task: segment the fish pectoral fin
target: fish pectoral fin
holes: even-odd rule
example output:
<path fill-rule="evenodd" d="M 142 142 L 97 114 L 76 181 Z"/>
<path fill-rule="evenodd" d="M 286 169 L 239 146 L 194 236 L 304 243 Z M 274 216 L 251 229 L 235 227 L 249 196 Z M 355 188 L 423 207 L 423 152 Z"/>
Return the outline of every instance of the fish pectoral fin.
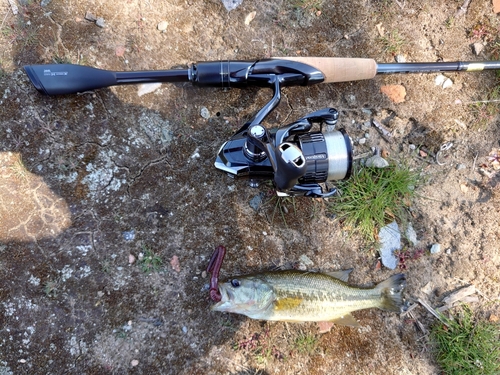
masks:
<path fill-rule="evenodd" d="M 281 311 L 286 310 L 290 310 L 296 308 L 301 303 L 303 299 L 301 298 L 296 298 L 288 297 L 286 298 L 282 298 L 276 299 L 274 306 L 274 310 Z"/>
<path fill-rule="evenodd" d="M 348 326 L 355 327 L 360 327 L 360 325 L 358 321 L 350 314 L 347 314 L 343 316 L 332 320 L 330 321 L 338 325 Z"/>
<path fill-rule="evenodd" d="M 351 273 L 353 269 L 347 269 L 349 270 L 345 270 L 326 272 L 326 274 L 330 276 L 340 280 L 344 282 L 347 282 L 350 274 Z"/>

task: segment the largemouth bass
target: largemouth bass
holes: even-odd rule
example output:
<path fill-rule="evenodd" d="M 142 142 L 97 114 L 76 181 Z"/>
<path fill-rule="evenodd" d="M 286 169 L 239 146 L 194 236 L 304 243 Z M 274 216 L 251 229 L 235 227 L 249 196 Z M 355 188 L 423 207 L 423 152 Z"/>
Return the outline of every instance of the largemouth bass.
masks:
<path fill-rule="evenodd" d="M 212 306 L 212 310 L 242 314 L 254 319 L 279 321 L 298 322 L 314 321 L 318 322 L 329 321 L 343 325 L 355 326 L 360 325 L 350 313 L 354 311 L 371 308 L 377 308 L 390 311 L 400 311 L 402 304 L 402 292 L 406 284 L 405 274 L 396 274 L 372 288 L 360 288 L 348 285 L 347 280 L 350 271 L 333 272 L 328 274 L 293 270 L 267 272 L 237 277 L 219 285 L 221 301 Z"/>

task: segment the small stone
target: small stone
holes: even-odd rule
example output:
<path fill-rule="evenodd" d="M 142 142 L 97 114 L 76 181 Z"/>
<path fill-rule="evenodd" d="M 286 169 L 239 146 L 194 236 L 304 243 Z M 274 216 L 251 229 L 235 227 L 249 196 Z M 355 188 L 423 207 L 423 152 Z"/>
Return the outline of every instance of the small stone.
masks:
<path fill-rule="evenodd" d="M 374 155 L 366 160 L 365 165 L 366 167 L 383 168 L 384 168 L 390 165 L 389 164 L 387 160 L 378 155 Z"/>
<path fill-rule="evenodd" d="M 129 254 L 129 264 L 131 264 L 135 263 L 136 259 L 136 258 L 133 254 Z"/>
<path fill-rule="evenodd" d="M 87 11 L 84 17 L 87 20 L 91 22 L 95 22 L 97 19 L 97 17 L 91 13 L 92 12 Z"/>
<path fill-rule="evenodd" d="M 395 59 L 397 63 L 402 63 L 406 62 L 406 57 L 405 59 L 404 55 L 399 54 L 395 56 Z"/>
<path fill-rule="evenodd" d="M 388 97 L 392 102 L 396 103 L 400 103 L 405 101 L 406 94 L 406 90 L 404 86 L 400 85 L 385 85 L 380 88 L 380 91 Z"/>
<path fill-rule="evenodd" d="M 348 105 L 351 106 L 357 106 L 357 100 L 355 95 L 351 94 L 345 96 L 345 100 L 346 100 Z"/>
<path fill-rule="evenodd" d="M 458 164 L 456 167 L 457 170 L 461 170 L 466 169 L 466 168 L 465 164 Z"/>
<path fill-rule="evenodd" d="M 361 146 L 362 145 L 366 143 L 366 138 L 360 138 L 358 142 Z"/>
<path fill-rule="evenodd" d="M 245 25 L 249 25 L 251 21 L 255 18 L 256 14 L 256 11 L 254 11 L 250 12 L 245 18 L 245 22 L 244 20 Z"/>
<path fill-rule="evenodd" d="M 408 241 L 414 246 L 416 246 L 418 242 L 417 237 L 417 235 L 411 223 L 408 223 L 405 234 Z"/>
<path fill-rule="evenodd" d="M 442 87 L 444 89 L 449 88 L 453 86 L 453 81 L 449 78 L 447 78 L 443 84 Z"/>
<path fill-rule="evenodd" d="M 170 263 L 173 270 L 179 273 L 180 271 L 180 264 L 178 256 L 174 255 L 171 260 Z"/>
<path fill-rule="evenodd" d="M 319 332 L 318 330 L 318 332 L 322 334 L 322 333 L 326 333 L 330 332 L 335 323 L 332 322 L 318 322 L 317 324 Z"/>
<path fill-rule="evenodd" d="M 371 121 L 367 121 L 362 124 L 362 128 L 363 130 L 367 130 L 371 128 Z"/>
<path fill-rule="evenodd" d="M 412 144 L 409 144 L 409 149 L 411 150 L 415 150 L 416 149 L 416 145 Z"/>
<path fill-rule="evenodd" d="M 125 241 L 133 241 L 135 238 L 135 230 L 131 229 L 133 230 L 127 231 L 122 232 L 123 237 Z"/>
<path fill-rule="evenodd" d="M 473 44 L 473 51 L 476 56 L 478 56 L 484 49 L 484 45 L 481 43 L 477 42 Z"/>
<path fill-rule="evenodd" d="M 255 211 L 258 211 L 260 208 L 262 204 L 263 200 L 263 195 L 261 194 L 257 194 L 259 195 L 254 196 L 249 202 L 250 207 Z"/>
<path fill-rule="evenodd" d="M 160 21 L 157 26 L 157 29 L 162 32 L 166 31 L 166 30 L 168 26 L 168 22 L 166 21 Z"/>
<path fill-rule="evenodd" d="M 444 82 L 445 82 L 447 78 L 444 75 L 440 74 L 436 76 L 435 81 L 435 85 L 438 86 L 442 86 Z"/>
<path fill-rule="evenodd" d="M 222 0 L 223 5 L 224 5 L 228 12 L 229 11 L 233 10 L 236 8 L 244 1 L 242 0 Z"/>
<path fill-rule="evenodd" d="M 162 83 L 158 82 L 154 83 L 148 83 L 140 84 L 138 87 L 138 96 L 140 97 L 147 94 L 151 93 L 155 91 L 161 87 Z"/>
<path fill-rule="evenodd" d="M 131 361 L 131 367 L 136 367 L 139 363 L 140 362 L 136 359 L 135 359 Z"/>
<path fill-rule="evenodd" d="M 210 118 L 210 114 L 209 110 L 205 107 L 202 107 L 200 111 L 201 118 L 202 117 L 206 119 L 209 119 Z"/>
<path fill-rule="evenodd" d="M 395 269 L 397 265 L 398 261 L 397 257 L 394 255 L 394 251 L 401 249 L 401 234 L 397 223 L 394 221 L 380 229 L 379 233 L 380 251 L 382 264 L 386 267 L 390 269 Z"/>
<path fill-rule="evenodd" d="M 182 330 L 185 335 L 188 331 L 188 328 L 185 326 L 184 327 L 183 325 Z"/>
<path fill-rule="evenodd" d="M 99 27 L 103 28 L 107 25 L 105 25 L 105 20 L 101 17 L 96 20 L 96 25 Z"/>
<path fill-rule="evenodd" d="M 430 249 L 430 253 L 432 254 L 436 254 L 440 252 L 441 250 L 441 245 L 437 243 L 435 244 L 433 244 Z"/>
<path fill-rule="evenodd" d="M 307 266 L 311 266 L 315 263 L 306 255 L 304 254 L 299 257 L 300 262 Z"/>
<path fill-rule="evenodd" d="M 40 3 L 41 7 L 45 7 L 52 1 L 50 0 L 42 0 Z"/>
<path fill-rule="evenodd" d="M 206 271 L 202 271 L 201 276 L 202 278 L 206 278 L 207 276 L 207 272 Z"/>

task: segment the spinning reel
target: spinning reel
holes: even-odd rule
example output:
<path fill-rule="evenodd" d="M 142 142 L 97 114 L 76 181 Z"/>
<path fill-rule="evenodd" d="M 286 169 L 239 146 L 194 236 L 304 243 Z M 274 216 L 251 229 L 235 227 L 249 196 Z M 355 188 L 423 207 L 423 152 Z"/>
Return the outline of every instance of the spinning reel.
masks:
<path fill-rule="evenodd" d="M 343 129 L 335 130 L 339 115 L 335 108 L 327 108 L 310 113 L 294 122 L 277 129 L 269 130 L 262 125 L 263 121 L 280 102 L 282 86 L 302 80 L 304 85 L 313 83 L 321 78 L 313 71 L 309 71 L 309 67 L 299 72 L 299 64 L 295 63 L 292 70 L 281 67 L 277 75 L 274 71 L 259 74 L 260 86 L 270 86 L 274 93 L 272 99 L 248 122 L 232 136 L 230 140 L 224 143 L 218 152 L 215 163 L 216 168 L 225 172 L 231 177 L 249 179 L 251 187 L 257 187 L 261 181 L 272 180 L 279 196 L 329 197 L 336 193 L 336 188 L 319 185 L 325 182 L 346 179 L 350 176 L 353 158 L 351 140 Z M 230 87 L 231 83 L 241 84 L 241 81 L 231 82 L 229 73 L 225 87 Z M 312 130 L 315 123 L 319 125 L 319 130 Z M 247 74 L 245 84 L 249 78 Z"/>

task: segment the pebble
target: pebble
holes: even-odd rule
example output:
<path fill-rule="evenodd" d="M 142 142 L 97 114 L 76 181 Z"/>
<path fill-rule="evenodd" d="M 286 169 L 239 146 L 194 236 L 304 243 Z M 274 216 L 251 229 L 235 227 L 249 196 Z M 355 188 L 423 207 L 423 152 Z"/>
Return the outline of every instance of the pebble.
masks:
<path fill-rule="evenodd" d="M 182 329 L 183 333 L 187 334 L 186 333 L 188 332 L 188 328 L 185 326 L 183 326 Z"/>
<path fill-rule="evenodd" d="M 135 239 L 135 230 L 131 229 L 133 230 L 127 231 L 122 232 L 123 237 L 125 241 L 131 241 Z"/>
<path fill-rule="evenodd" d="M 304 254 L 299 257 L 300 262 L 307 266 L 311 266 L 315 263 L 306 255 Z"/>
<path fill-rule="evenodd" d="M 42 0 L 40 3 L 41 7 L 44 7 L 48 5 L 51 1 L 52 0 Z"/>
<path fill-rule="evenodd" d="M 414 246 L 416 246 L 418 242 L 417 237 L 417 235 L 411 223 L 408 223 L 405 234 L 408 241 Z"/>
<path fill-rule="evenodd" d="M 476 56 L 478 56 L 484 49 L 484 45 L 481 43 L 477 42 L 473 44 L 473 51 Z"/>
<path fill-rule="evenodd" d="M 359 141 L 358 141 L 360 145 L 362 145 L 366 143 L 366 138 L 360 138 Z"/>
<path fill-rule="evenodd" d="M 367 167 L 384 168 L 388 166 L 389 166 L 389 164 L 387 160 L 378 155 L 374 155 L 366 160 L 365 165 Z"/>
<path fill-rule="evenodd" d="M 401 103 L 405 101 L 406 94 L 406 90 L 404 86 L 400 85 L 383 85 L 385 86 L 381 86 L 380 91 L 388 97 L 392 102 L 397 103 Z"/>
<path fill-rule="evenodd" d="M 129 254 L 129 264 L 131 264 L 135 263 L 136 259 L 134 255 L 133 254 Z"/>
<path fill-rule="evenodd" d="M 416 145 L 412 144 L 409 144 L 409 149 L 411 150 L 415 150 L 416 149 Z"/>
<path fill-rule="evenodd" d="M 97 17 L 91 13 L 92 12 L 87 11 L 84 17 L 85 19 L 89 21 L 94 22 L 97 20 Z"/>
<path fill-rule="evenodd" d="M 371 128 L 371 121 L 367 121 L 362 124 L 362 128 L 363 130 L 367 130 Z"/>
<path fill-rule="evenodd" d="M 168 26 L 168 22 L 166 21 L 160 21 L 157 26 L 157 29 L 162 32 L 166 31 L 166 30 Z"/>
<path fill-rule="evenodd" d="M 222 0 L 223 5 L 224 5 L 228 12 L 238 7 L 244 1 L 242 0 Z"/>
<path fill-rule="evenodd" d="M 457 170 L 461 170 L 466 169 L 466 168 L 465 164 L 458 164 L 456 167 Z"/>
<path fill-rule="evenodd" d="M 207 272 L 206 271 L 202 271 L 201 276 L 202 278 L 206 278 L 207 276 Z"/>
<path fill-rule="evenodd" d="M 357 100 L 355 95 L 350 94 L 345 96 L 345 100 L 346 100 L 348 105 L 351 106 L 357 106 Z"/>
<path fill-rule="evenodd" d="M 202 107 L 200 111 L 201 118 L 202 117 L 206 119 L 209 119 L 210 118 L 210 114 L 209 110 L 205 107 Z"/>
<path fill-rule="evenodd" d="M 135 359 L 131 361 L 131 367 L 136 367 L 139 363 L 139 361 Z"/>
<path fill-rule="evenodd" d="M 442 87 L 444 89 L 449 88 L 453 86 L 453 81 L 449 78 L 447 78 L 443 84 Z"/>
<path fill-rule="evenodd" d="M 99 18 L 97 18 L 96 23 L 97 26 L 103 28 L 107 25 L 105 25 L 105 20 L 101 17 Z"/>
<path fill-rule="evenodd" d="M 402 63 L 406 62 L 406 57 L 405 59 L 404 55 L 399 54 L 395 56 L 395 59 L 397 63 Z"/>
<path fill-rule="evenodd" d="M 263 199 L 263 195 L 262 193 L 253 197 L 249 202 L 250 207 L 255 211 L 258 211 L 262 205 Z"/>
<path fill-rule="evenodd" d="M 441 86 L 445 82 L 446 78 L 444 75 L 440 74 L 437 77 L 436 75 L 435 81 L 435 85 L 437 86 Z"/>
<path fill-rule="evenodd" d="M 401 234 L 397 223 L 394 220 L 393 222 L 381 228 L 379 232 L 379 241 L 381 245 L 380 250 L 382 264 L 386 267 L 390 269 L 395 269 L 398 263 L 398 258 L 394 255 L 394 251 L 401 249 Z"/>
<path fill-rule="evenodd" d="M 430 249 L 430 253 L 432 254 L 436 254 L 440 252 L 441 250 L 441 245 L 437 243 L 436 243 L 432 245 Z"/>

